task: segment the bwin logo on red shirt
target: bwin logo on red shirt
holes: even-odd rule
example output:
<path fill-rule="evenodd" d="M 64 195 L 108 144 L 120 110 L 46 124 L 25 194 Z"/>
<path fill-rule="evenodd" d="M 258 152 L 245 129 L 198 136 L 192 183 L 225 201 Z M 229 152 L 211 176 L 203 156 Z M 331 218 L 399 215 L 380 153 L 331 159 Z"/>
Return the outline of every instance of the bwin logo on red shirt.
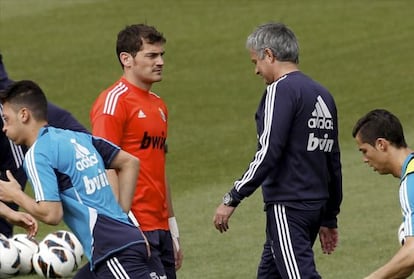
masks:
<path fill-rule="evenodd" d="M 146 131 L 141 141 L 141 145 L 140 148 L 142 149 L 146 149 L 151 147 L 155 149 L 165 149 L 165 147 L 166 137 L 162 136 L 152 136 Z"/>

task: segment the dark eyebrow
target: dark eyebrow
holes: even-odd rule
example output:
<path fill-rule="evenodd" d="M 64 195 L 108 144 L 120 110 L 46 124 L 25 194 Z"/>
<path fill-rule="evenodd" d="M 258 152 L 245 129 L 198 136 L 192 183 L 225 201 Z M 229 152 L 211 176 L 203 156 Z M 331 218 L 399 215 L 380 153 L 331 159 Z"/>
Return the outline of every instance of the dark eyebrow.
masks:
<path fill-rule="evenodd" d="M 163 52 L 149 52 L 144 55 L 146 56 L 150 56 L 159 55 L 163 56 L 165 53 L 165 51 L 161 51 Z"/>

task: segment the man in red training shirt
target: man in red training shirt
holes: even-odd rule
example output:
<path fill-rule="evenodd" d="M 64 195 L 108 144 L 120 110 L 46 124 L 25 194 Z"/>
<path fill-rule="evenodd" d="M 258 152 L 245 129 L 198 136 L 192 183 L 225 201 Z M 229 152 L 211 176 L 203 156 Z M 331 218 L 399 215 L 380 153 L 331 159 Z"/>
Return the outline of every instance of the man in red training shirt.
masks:
<path fill-rule="evenodd" d="M 161 98 L 150 91 L 153 83 L 161 81 L 164 62 L 163 58 L 166 39 L 154 27 L 142 24 L 126 26 L 118 35 L 116 51 L 123 70 L 123 76 L 111 86 L 102 92 L 93 105 L 90 115 L 93 134 L 102 137 L 111 141 L 140 160 L 140 170 L 131 210 L 148 240 L 151 246 L 150 273 L 161 278 L 176 278 L 176 271 L 181 267 L 183 255 L 179 245 L 179 236 L 177 223 L 174 216 L 169 187 L 166 180 L 165 169 L 166 141 L 167 137 L 168 115 L 167 107 Z M 114 186 L 114 191 L 116 195 L 118 190 Z M 115 175 L 113 171 L 110 177 Z"/>

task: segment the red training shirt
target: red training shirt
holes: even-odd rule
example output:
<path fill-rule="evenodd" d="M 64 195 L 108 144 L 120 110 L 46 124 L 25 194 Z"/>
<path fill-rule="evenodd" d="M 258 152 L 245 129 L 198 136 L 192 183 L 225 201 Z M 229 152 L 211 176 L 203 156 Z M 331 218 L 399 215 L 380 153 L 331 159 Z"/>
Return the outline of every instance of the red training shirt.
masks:
<path fill-rule="evenodd" d="M 168 214 L 166 190 L 165 165 L 165 144 L 167 136 L 167 124 L 168 114 L 166 105 L 160 97 L 153 93 L 136 87 L 122 77 L 114 84 L 102 92 L 93 104 L 90 114 L 93 134 L 106 139 L 121 147 L 125 151 L 137 157 L 140 161 L 140 170 L 131 209 L 140 224 L 142 231 L 163 230 L 168 230 Z"/>

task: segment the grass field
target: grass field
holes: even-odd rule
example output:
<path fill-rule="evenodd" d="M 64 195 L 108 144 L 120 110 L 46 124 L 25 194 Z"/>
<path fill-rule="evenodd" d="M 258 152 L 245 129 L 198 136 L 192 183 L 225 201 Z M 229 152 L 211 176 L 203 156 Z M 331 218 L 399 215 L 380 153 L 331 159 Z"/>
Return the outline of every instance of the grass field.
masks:
<path fill-rule="evenodd" d="M 301 47 L 300 68 L 330 89 L 336 99 L 339 112 L 343 170 L 344 199 L 339 221 L 341 241 L 337 251 L 329 256 L 322 254 L 318 242 L 315 246 L 317 264 L 323 278 L 332 279 L 361 278 L 389 259 L 398 248 L 397 230 L 401 220 L 398 199 L 398 180 L 391 177 L 380 177 L 363 164 L 351 136 L 352 125 L 361 115 L 373 108 L 386 108 L 396 113 L 404 124 L 408 143 L 414 144 L 414 128 L 411 124 L 414 114 L 412 99 L 414 56 L 414 18 L 412 14 L 414 2 L 398 0 L 361 1 L 284 1 L 212 0 L 208 1 L 116 0 L 0 0 L 0 50 L 12 79 L 33 79 L 42 86 L 51 101 L 69 110 L 84 124 L 89 127 L 88 115 L 91 104 L 101 90 L 113 83 L 122 73 L 114 53 L 116 33 L 127 24 L 142 22 L 157 26 L 167 38 L 164 80 L 153 88 L 168 104 L 170 116 L 168 171 L 185 257 L 183 266 L 178 275 L 180 279 L 205 278 L 254 278 L 264 239 L 264 219 L 260 190 L 243 202 L 232 217 L 230 231 L 221 235 L 212 227 L 212 215 L 222 196 L 246 168 L 255 151 L 254 113 L 264 88 L 262 81 L 253 74 L 253 66 L 244 47 L 246 37 L 257 25 L 270 21 L 283 21 L 295 31 Z M 38 238 L 58 228 L 42 225 Z M 23 276 L 19 278 L 36 278 L 36 276 Z"/>

